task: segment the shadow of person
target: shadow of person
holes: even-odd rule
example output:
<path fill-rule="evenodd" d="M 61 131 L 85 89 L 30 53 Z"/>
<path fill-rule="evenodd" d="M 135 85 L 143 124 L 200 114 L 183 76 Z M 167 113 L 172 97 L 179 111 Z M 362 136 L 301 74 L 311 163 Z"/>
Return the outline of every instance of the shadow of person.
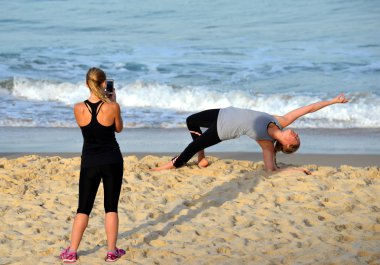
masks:
<path fill-rule="evenodd" d="M 169 213 L 163 214 L 155 220 L 144 223 L 133 229 L 120 234 L 120 238 L 125 238 L 141 230 L 161 223 L 165 223 L 171 220 L 175 219 L 175 221 L 168 222 L 165 227 L 159 230 L 153 231 L 144 237 L 144 241 L 134 246 L 138 247 L 146 243 L 149 243 L 161 236 L 165 236 L 170 230 L 176 226 L 188 221 L 194 218 L 202 212 L 212 207 L 219 207 L 229 201 L 236 199 L 239 195 L 239 193 L 252 193 L 262 177 L 256 172 L 249 172 L 213 188 L 212 190 L 201 196 L 197 199 L 191 201 L 187 200 L 184 201 L 175 207 Z M 185 209 L 189 210 L 184 214 L 180 215 L 181 211 Z"/>
<path fill-rule="evenodd" d="M 77 253 L 79 257 L 82 256 L 87 256 L 91 254 L 93 254 L 100 250 L 103 246 L 104 245 L 98 245 L 96 246 L 91 249 L 85 250 L 81 250 L 77 252 L 79 253 Z"/>

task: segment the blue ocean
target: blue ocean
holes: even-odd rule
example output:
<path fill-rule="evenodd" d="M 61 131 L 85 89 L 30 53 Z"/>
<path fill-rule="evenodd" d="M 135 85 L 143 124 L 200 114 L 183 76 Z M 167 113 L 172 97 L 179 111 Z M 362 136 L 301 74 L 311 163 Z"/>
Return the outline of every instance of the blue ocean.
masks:
<path fill-rule="evenodd" d="M 330 99 L 342 91 L 351 99 L 349 104 L 332 106 L 307 116 L 294 123 L 294 127 L 301 129 L 342 129 L 379 130 L 380 124 L 380 2 L 364 0 L 346 1 L 342 0 L 278 1 L 240 0 L 235 1 L 217 0 L 210 1 L 192 0 L 177 1 L 171 0 L 154 1 L 90 0 L 75 1 L 61 0 L 17 0 L 1 2 L 0 14 L 0 128 L 76 128 L 72 110 L 73 104 L 87 98 L 89 93 L 85 83 L 85 74 L 90 67 L 100 67 L 106 71 L 107 77 L 115 80 L 117 99 L 122 108 L 125 128 L 152 128 L 167 129 L 184 128 L 186 115 L 200 110 L 230 106 L 254 109 L 280 115 L 300 106 L 324 99 Z"/>

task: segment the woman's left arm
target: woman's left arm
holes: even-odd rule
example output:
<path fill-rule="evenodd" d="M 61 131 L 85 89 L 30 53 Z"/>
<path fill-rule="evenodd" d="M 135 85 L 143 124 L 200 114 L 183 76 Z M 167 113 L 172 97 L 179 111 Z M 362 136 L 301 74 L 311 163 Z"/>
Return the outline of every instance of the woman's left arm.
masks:
<path fill-rule="evenodd" d="M 262 149 L 263 158 L 265 170 L 268 172 L 302 172 L 306 174 L 306 175 L 310 175 L 312 173 L 307 169 L 303 168 L 289 167 L 281 168 L 277 167 L 275 160 L 275 151 L 272 142 L 263 140 L 265 141 L 257 141 L 260 146 Z"/>
<path fill-rule="evenodd" d="M 120 133 L 123 129 L 123 121 L 121 116 L 121 112 L 120 105 L 117 103 L 116 98 L 116 93 L 115 88 L 112 93 L 110 99 L 112 103 L 113 110 L 115 114 L 115 132 Z"/>
<path fill-rule="evenodd" d="M 275 152 L 273 144 L 271 141 L 263 140 L 256 141 L 260 146 L 262 150 L 263 159 L 265 170 L 269 172 L 271 171 L 275 171 L 277 168 L 275 161 Z"/>
<path fill-rule="evenodd" d="M 297 109 L 292 111 L 288 113 L 283 116 L 275 116 L 283 128 L 286 127 L 292 123 L 297 119 L 300 117 L 305 115 L 319 110 L 330 105 L 338 103 L 347 103 L 348 101 L 344 94 L 339 94 L 338 96 L 330 100 L 322 101 L 317 102 Z"/>

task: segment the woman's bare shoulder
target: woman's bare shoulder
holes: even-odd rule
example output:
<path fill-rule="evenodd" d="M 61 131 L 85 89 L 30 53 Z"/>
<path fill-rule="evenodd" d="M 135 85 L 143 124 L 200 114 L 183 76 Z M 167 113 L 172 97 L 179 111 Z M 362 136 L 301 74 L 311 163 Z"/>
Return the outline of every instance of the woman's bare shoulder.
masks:
<path fill-rule="evenodd" d="M 288 124 L 286 117 L 277 115 L 273 115 L 274 118 L 277 119 L 277 120 L 284 129 Z"/>
<path fill-rule="evenodd" d="M 84 109 L 85 107 L 85 106 L 84 102 L 77 102 L 79 103 L 75 103 L 74 106 L 74 111 L 80 111 Z"/>
<path fill-rule="evenodd" d="M 74 104 L 74 108 L 75 107 L 85 106 L 85 103 L 83 102 L 78 102 Z"/>
<path fill-rule="evenodd" d="M 106 109 L 115 110 L 120 109 L 120 107 L 118 103 L 116 102 L 105 102 L 104 104 L 104 108 Z"/>

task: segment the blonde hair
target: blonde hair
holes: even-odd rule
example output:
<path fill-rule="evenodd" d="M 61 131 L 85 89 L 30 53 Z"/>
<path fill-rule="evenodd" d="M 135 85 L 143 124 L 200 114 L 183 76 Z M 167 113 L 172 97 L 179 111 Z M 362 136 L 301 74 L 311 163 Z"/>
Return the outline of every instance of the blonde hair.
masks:
<path fill-rule="evenodd" d="M 104 71 L 98 68 L 94 67 L 93 67 L 88 70 L 86 77 L 86 82 L 91 92 L 101 100 L 104 102 L 110 102 L 110 100 L 106 95 L 102 86 L 106 79 L 106 75 Z"/>

